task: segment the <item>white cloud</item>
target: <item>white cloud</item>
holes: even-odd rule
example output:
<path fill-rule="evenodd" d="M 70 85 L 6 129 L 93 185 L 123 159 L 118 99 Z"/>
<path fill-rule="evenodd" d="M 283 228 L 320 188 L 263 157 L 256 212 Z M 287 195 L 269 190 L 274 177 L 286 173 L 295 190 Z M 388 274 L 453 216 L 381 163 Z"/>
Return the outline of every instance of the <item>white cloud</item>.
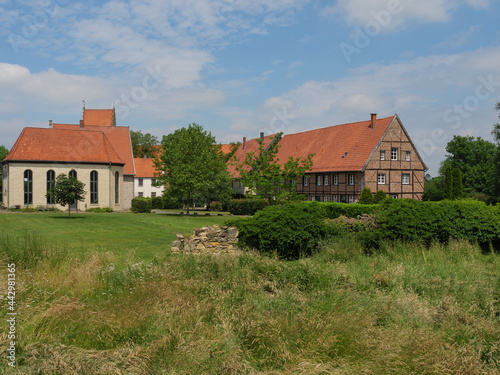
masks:
<path fill-rule="evenodd" d="M 412 0 L 338 0 L 337 4 L 329 6 L 323 9 L 323 14 L 332 17 L 339 17 L 345 19 L 348 23 L 361 26 L 365 26 L 371 22 L 376 22 L 382 26 L 382 30 L 389 31 L 400 27 L 404 25 L 409 21 L 416 21 L 424 23 L 442 22 L 446 22 L 450 20 L 454 12 L 462 6 L 466 4 L 475 8 L 479 8 L 486 9 L 489 3 L 488 0 L 420 0 L 416 1 Z"/>

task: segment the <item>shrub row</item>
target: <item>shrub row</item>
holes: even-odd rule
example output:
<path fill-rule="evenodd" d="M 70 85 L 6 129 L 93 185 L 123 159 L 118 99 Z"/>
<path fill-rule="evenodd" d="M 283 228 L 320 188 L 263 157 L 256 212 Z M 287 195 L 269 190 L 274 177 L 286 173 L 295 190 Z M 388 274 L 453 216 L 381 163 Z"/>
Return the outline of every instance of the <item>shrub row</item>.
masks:
<path fill-rule="evenodd" d="M 268 206 L 267 201 L 260 199 L 248 198 L 250 199 L 233 199 L 229 201 L 228 206 L 228 210 L 231 214 L 236 215 L 254 215 L 258 211 L 263 209 Z"/>
<path fill-rule="evenodd" d="M 166 195 L 161 197 L 155 197 L 151 198 L 143 197 L 137 197 L 132 200 L 132 204 L 131 211 L 138 212 L 147 212 L 147 213 L 151 212 L 151 209 L 175 209 L 182 208 L 182 204 L 175 199 Z"/>

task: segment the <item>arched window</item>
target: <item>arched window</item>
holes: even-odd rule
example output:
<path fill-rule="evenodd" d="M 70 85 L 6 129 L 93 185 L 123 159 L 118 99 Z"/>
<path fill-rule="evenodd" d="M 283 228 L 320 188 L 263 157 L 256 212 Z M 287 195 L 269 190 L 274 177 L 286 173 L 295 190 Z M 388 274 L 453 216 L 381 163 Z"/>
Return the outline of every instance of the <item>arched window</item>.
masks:
<path fill-rule="evenodd" d="M 50 190 L 54 187 L 55 183 L 55 173 L 53 170 L 49 170 L 47 173 L 47 179 L 46 183 L 47 189 L 47 194 L 46 196 L 47 200 L 47 204 L 54 204 L 54 200 L 51 194 L 50 195 Z"/>
<path fill-rule="evenodd" d="M 93 204 L 97 204 L 98 202 L 98 172 L 94 170 L 90 174 L 90 203 Z"/>
<path fill-rule="evenodd" d="M 119 173 L 117 170 L 115 173 L 115 204 L 118 204 L 119 202 Z"/>
<path fill-rule="evenodd" d="M 24 173 L 24 204 L 26 205 L 33 204 L 33 174 L 31 170 L 26 170 Z"/>
<path fill-rule="evenodd" d="M 69 173 L 69 176 L 76 178 L 77 178 L 77 172 L 75 170 L 71 170 Z"/>

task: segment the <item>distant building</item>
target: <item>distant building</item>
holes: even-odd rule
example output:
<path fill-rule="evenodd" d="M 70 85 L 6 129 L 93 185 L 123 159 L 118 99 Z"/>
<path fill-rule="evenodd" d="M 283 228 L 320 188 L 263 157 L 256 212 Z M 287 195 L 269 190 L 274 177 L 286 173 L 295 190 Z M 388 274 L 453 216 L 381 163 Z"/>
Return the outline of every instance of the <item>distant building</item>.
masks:
<path fill-rule="evenodd" d="M 279 143 L 278 157 L 283 164 L 291 156 L 304 158 L 309 154 L 314 154 L 312 168 L 301 181 L 296 181 L 296 191 L 307 196 L 307 200 L 354 203 L 358 201 L 362 190 L 366 186 L 374 192 L 382 189 L 387 195 L 397 198 L 423 199 L 426 166 L 398 116 L 377 119 L 377 114 L 372 114 L 370 120 L 322 128 L 283 136 Z M 244 160 L 246 154 L 258 150 L 257 138 L 249 141 L 245 139 L 235 154 L 238 160 Z M 245 189 L 238 181 L 239 175 L 235 166 L 229 165 L 229 170 L 234 178 L 233 186 L 237 193 L 244 193 Z M 262 136 L 265 147 L 269 148 L 271 136 Z"/>
<path fill-rule="evenodd" d="M 6 158 L 2 161 L 3 181 L 3 204 L 9 207 L 17 205 L 24 206 L 57 206 L 46 195 L 58 175 L 62 173 L 73 175 L 85 184 L 86 195 L 84 202 L 76 202 L 72 208 L 83 210 L 93 207 L 110 207 L 116 210 L 128 210 L 131 206 L 131 201 L 134 195 L 134 183 L 135 169 L 130 137 L 129 127 L 116 126 L 115 110 L 93 110 L 84 108 L 83 117 L 79 124 L 56 124 L 49 120 L 49 128 L 25 128 Z"/>
<path fill-rule="evenodd" d="M 136 169 L 134 192 L 135 197 L 158 197 L 162 196 L 164 190 L 164 186 L 154 186 L 156 179 L 158 173 L 154 165 L 154 159 L 148 158 L 135 158 L 134 162 Z"/>

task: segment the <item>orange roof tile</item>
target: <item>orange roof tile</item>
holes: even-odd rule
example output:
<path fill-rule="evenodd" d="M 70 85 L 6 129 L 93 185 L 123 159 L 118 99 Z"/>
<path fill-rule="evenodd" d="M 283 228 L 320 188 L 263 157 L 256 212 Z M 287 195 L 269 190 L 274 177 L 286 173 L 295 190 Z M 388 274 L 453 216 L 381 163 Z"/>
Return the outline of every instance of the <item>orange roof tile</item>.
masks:
<path fill-rule="evenodd" d="M 291 157 L 305 159 L 308 154 L 314 154 L 311 172 L 346 171 L 361 171 L 395 117 L 395 116 L 378 119 L 374 128 L 370 128 L 371 120 L 327 127 L 284 136 L 279 142 L 280 147 L 277 155 L 282 165 Z M 258 142 L 254 139 L 247 142 L 244 150 L 242 144 L 235 154 L 240 163 L 245 159 L 246 154 L 258 149 Z M 234 177 L 241 177 L 234 166 L 229 163 L 228 167 L 229 173 Z"/>
<path fill-rule="evenodd" d="M 221 144 L 221 152 L 222 150 L 223 154 L 227 154 L 231 152 L 231 146 L 233 145 L 229 144 Z"/>
<path fill-rule="evenodd" d="M 151 178 L 155 178 L 158 172 L 154 164 L 154 159 L 150 158 L 134 158 L 135 167 L 136 169 L 136 173 L 135 177 Z"/>
<path fill-rule="evenodd" d="M 130 135 L 129 127 L 115 126 L 93 126 L 85 125 L 83 130 L 79 125 L 61 124 L 53 123 L 53 129 L 68 129 L 77 130 L 81 132 L 90 131 L 99 131 L 104 133 L 120 157 L 125 162 L 124 171 L 124 175 L 135 175 L 135 170 Z"/>
<path fill-rule="evenodd" d="M 18 139 L 6 158 L 5 161 L 35 161 L 40 162 L 44 161 L 92 163 L 109 163 L 123 165 L 125 164 L 120 158 L 107 138 L 102 132 L 96 131 L 90 131 L 84 132 L 72 130 L 58 129 L 34 128 L 24 128 Z"/>
<path fill-rule="evenodd" d="M 116 126 L 114 109 L 106 109 L 102 110 L 94 109 L 84 109 L 83 118 L 83 125 L 110 126 Z"/>
<path fill-rule="evenodd" d="M 285 163 L 290 156 L 295 158 L 300 157 L 304 158 L 309 154 L 314 154 L 311 172 L 344 171 L 361 171 L 395 117 L 379 118 L 374 128 L 369 127 L 371 120 L 334 126 L 312 130 L 295 134 L 285 135 L 280 142 L 281 146 L 278 153 L 278 157 L 281 163 Z"/>

